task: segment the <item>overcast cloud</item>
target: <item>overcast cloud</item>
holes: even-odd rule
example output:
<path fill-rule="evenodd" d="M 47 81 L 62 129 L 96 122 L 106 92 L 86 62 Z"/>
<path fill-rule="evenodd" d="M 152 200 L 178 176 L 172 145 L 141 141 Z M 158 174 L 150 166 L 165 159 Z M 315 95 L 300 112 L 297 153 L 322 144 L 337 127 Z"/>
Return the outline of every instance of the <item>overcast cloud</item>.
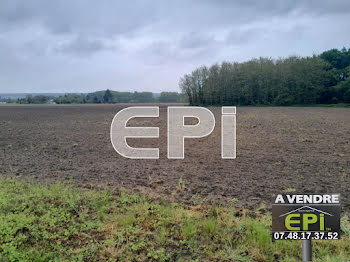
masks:
<path fill-rule="evenodd" d="M 0 0 L 0 93 L 33 92 L 88 92 L 105 89 L 124 91 L 178 91 L 178 78 L 198 67 L 224 61 L 242 61 L 261 56 L 274 57 L 317 54 L 327 49 L 349 47 L 350 33 L 350 0 L 272 0 L 252 1 L 248 0 L 196 1 L 181 0 L 173 1 L 156 0 L 148 1 L 114 1 L 58 0 L 54 1 L 40 0 Z"/>

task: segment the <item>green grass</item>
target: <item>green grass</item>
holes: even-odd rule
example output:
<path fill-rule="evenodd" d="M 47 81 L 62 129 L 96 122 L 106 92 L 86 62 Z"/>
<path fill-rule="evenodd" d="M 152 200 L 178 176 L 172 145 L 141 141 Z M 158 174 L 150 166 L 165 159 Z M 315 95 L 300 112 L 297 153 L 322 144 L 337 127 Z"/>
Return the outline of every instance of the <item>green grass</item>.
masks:
<path fill-rule="evenodd" d="M 294 188 L 288 188 L 282 191 L 285 193 L 291 193 L 296 192 L 296 189 Z"/>
<path fill-rule="evenodd" d="M 152 201 L 143 196 L 133 195 L 124 190 L 114 197 L 108 192 L 83 191 L 68 184 L 57 184 L 46 186 L 33 183 L 27 183 L 12 179 L 0 179 L 0 261 L 261 261 L 301 261 L 301 241 L 271 241 L 271 214 L 260 215 L 256 212 L 240 211 L 224 207 L 202 206 L 185 207 L 179 204 L 162 201 Z M 348 218 L 342 218 L 342 240 L 315 241 L 313 247 L 314 261 L 350 261 L 350 224 Z"/>

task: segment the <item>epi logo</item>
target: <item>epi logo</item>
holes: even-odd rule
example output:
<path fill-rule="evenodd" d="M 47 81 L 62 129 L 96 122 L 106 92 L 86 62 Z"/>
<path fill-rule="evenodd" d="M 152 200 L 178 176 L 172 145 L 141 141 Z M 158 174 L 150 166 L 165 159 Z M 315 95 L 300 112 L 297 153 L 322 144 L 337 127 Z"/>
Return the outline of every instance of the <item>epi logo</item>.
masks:
<path fill-rule="evenodd" d="M 281 217 L 286 216 L 285 221 L 285 226 L 288 230 L 295 231 L 308 231 L 309 229 L 309 225 L 312 224 L 319 223 L 319 231 L 324 231 L 325 229 L 325 217 L 324 219 L 325 214 L 329 216 L 333 216 L 333 215 L 323 211 L 308 206 L 304 206 L 302 207 L 291 211 L 285 214 L 279 216 Z M 315 213 L 310 213 L 310 212 L 314 212 Z"/>
<path fill-rule="evenodd" d="M 278 194 L 274 200 L 272 207 L 272 223 L 273 239 L 339 239 L 340 235 L 340 207 L 339 194 L 331 194 L 293 195 L 288 195 Z"/>
<path fill-rule="evenodd" d="M 210 135 L 215 127 L 215 118 L 213 114 L 209 109 L 202 107 L 174 106 L 167 107 L 167 155 L 168 159 L 184 159 L 185 155 L 185 139 L 201 138 Z M 128 121 L 134 118 L 143 117 L 159 117 L 159 106 L 137 106 L 135 107 L 128 107 L 121 110 L 115 115 L 112 121 L 110 131 L 111 142 L 115 151 L 124 157 L 134 159 L 159 159 L 159 148 L 134 148 L 129 146 L 126 140 L 128 138 L 159 138 L 159 127 L 133 127 L 127 126 Z M 222 107 L 221 124 L 221 157 L 224 159 L 236 159 L 236 107 L 226 106 Z M 196 118 L 199 123 L 192 125 L 185 124 L 185 118 Z"/>

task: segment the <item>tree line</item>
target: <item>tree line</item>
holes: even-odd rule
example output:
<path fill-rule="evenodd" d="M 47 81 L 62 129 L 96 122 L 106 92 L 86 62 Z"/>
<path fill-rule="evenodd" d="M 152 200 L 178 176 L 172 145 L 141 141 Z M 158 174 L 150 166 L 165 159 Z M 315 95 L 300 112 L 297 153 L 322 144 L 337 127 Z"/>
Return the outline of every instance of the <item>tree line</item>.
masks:
<path fill-rule="evenodd" d="M 350 49 L 343 48 L 342 50 L 334 49 L 326 51 L 319 55 L 314 55 L 310 57 L 291 56 L 286 58 L 273 59 L 269 58 L 259 58 L 240 63 L 236 62 L 223 62 L 220 64 L 215 64 L 209 67 L 205 66 L 199 67 L 191 73 L 183 76 L 180 80 L 179 85 L 182 92 L 187 98 L 191 105 L 290 105 L 350 103 Z"/>
<path fill-rule="evenodd" d="M 151 92 L 122 92 L 114 91 L 107 89 L 108 90 L 99 91 L 91 93 L 85 94 L 67 94 L 57 97 L 52 96 L 38 95 L 34 96 L 29 94 L 24 98 L 20 98 L 16 100 L 7 98 L 5 99 L 0 99 L 2 101 L 8 103 L 31 104 L 75 104 L 96 103 L 94 104 L 103 103 L 169 103 L 173 103 L 184 102 L 185 97 L 181 94 L 177 92 L 162 92 L 159 94 L 155 94 Z"/>

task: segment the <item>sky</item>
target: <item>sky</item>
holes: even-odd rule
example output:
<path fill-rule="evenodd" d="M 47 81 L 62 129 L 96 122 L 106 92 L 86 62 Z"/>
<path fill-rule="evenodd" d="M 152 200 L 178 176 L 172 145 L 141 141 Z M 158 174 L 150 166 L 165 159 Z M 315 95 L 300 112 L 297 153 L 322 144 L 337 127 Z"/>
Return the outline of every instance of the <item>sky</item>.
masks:
<path fill-rule="evenodd" d="M 332 48 L 350 47 L 350 0 L 262 0 L 258 1 L 246 0 L 154 0 L 150 1 L 86 0 L 0 0 L 0 93 L 22 93 L 79 92 L 83 93 L 109 89 L 119 91 L 179 91 L 178 83 L 182 76 L 203 65 L 209 66 L 224 61 L 244 61 L 262 56 L 276 58 L 292 55 L 310 56 Z"/>

